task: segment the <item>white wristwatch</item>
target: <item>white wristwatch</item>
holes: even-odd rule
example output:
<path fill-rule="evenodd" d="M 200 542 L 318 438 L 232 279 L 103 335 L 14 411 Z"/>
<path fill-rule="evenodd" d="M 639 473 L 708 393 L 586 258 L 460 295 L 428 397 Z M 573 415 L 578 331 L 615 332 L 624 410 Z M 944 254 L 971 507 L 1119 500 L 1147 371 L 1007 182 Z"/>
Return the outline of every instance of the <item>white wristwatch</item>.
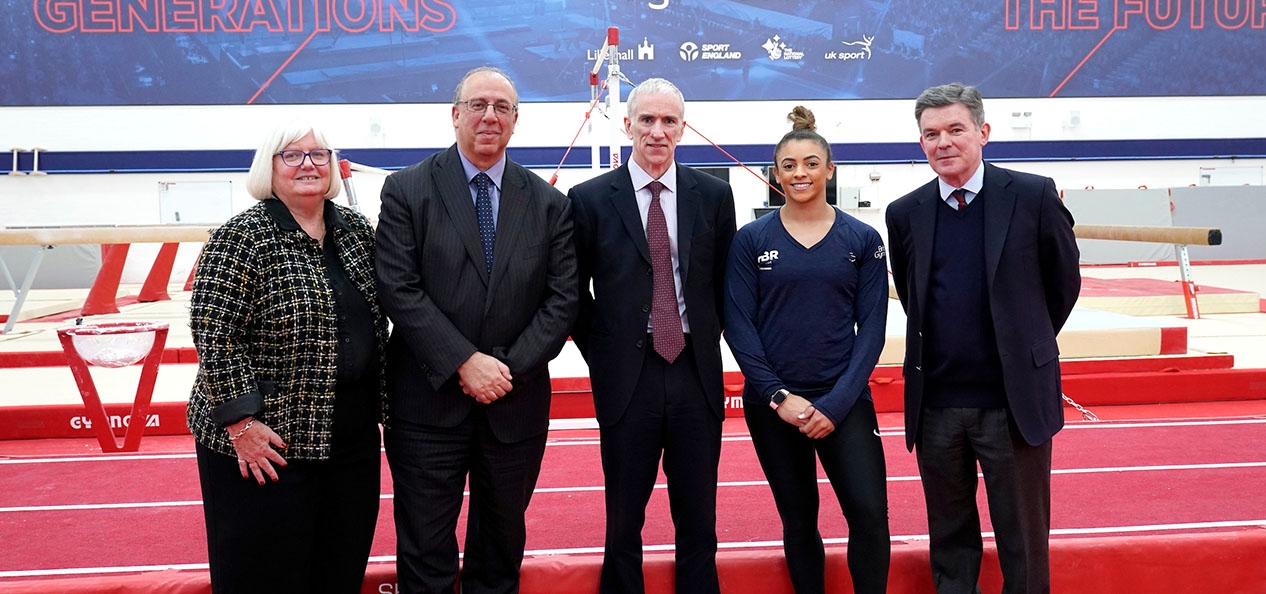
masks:
<path fill-rule="evenodd" d="M 790 392 L 786 389 L 779 389 L 771 396 L 770 403 L 770 407 L 775 410 L 779 408 L 790 394 Z"/>

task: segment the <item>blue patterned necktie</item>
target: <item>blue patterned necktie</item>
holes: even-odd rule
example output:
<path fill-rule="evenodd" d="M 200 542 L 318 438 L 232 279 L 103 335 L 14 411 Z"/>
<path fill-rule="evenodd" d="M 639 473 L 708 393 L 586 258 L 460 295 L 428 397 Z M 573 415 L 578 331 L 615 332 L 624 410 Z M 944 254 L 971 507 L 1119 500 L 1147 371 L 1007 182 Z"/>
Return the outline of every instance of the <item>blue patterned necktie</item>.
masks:
<path fill-rule="evenodd" d="M 493 263 L 493 253 L 496 232 L 490 193 L 491 180 L 487 174 L 481 172 L 473 178 L 477 189 L 476 204 L 477 221 L 483 249 L 487 274 L 491 274 Z"/>

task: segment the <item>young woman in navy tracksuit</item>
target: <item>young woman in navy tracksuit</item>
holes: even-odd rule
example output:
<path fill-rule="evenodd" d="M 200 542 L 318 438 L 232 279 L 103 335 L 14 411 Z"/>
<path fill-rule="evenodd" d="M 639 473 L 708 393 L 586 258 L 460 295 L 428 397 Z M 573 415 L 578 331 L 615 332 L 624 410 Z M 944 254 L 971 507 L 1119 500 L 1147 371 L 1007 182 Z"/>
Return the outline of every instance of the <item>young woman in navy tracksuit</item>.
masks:
<path fill-rule="evenodd" d="M 886 259 L 881 237 L 874 229 L 826 203 L 826 185 L 834 172 L 829 144 L 814 131 L 813 113 L 799 106 L 789 116 L 794 128 L 777 145 L 774 156 L 777 177 L 787 197 L 785 206 L 739 229 L 730 252 L 727 271 L 726 339 L 745 377 L 744 398 L 745 416 L 758 458 L 769 482 L 782 523 L 787 564 L 796 594 L 822 594 L 825 590 L 825 551 L 817 525 L 818 507 L 817 460 L 821 461 L 849 526 L 848 564 L 856 593 L 864 594 L 885 592 L 890 555 L 885 462 L 868 381 L 884 344 L 888 296 Z"/>

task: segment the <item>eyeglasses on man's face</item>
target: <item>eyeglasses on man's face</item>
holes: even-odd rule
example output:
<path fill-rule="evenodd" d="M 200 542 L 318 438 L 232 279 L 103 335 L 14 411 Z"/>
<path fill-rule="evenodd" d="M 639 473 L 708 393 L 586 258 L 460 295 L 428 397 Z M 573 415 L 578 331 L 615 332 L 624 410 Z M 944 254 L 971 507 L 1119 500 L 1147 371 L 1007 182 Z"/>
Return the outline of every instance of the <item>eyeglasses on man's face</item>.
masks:
<path fill-rule="evenodd" d="M 474 99 L 455 102 L 459 105 L 463 105 L 468 112 L 480 115 L 485 114 L 490 105 L 498 116 L 505 116 L 509 115 L 517 109 L 518 106 L 503 102 L 488 103 L 490 102 L 480 99 Z"/>
<path fill-rule="evenodd" d="M 274 155 L 280 157 L 285 165 L 293 167 L 298 167 L 302 165 L 305 158 L 310 159 L 314 166 L 323 166 L 329 164 L 333 151 L 325 148 L 317 148 L 307 152 L 293 149 L 280 151 Z"/>

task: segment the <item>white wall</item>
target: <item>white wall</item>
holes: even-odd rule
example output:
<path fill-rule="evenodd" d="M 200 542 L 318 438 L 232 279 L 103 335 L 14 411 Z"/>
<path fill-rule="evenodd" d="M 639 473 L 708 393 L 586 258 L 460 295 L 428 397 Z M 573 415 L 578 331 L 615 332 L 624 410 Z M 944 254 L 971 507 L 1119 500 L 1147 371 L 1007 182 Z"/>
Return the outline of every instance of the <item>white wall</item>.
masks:
<path fill-rule="evenodd" d="M 0 108 L 0 147 L 38 147 L 58 151 L 202 150 L 251 149 L 273 123 L 296 117 L 316 121 L 339 148 L 441 148 L 453 143 L 450 106 L 435 104 L 387 105 L 207 106 Z M 1266 138 L 1266 97 L 1187 97 L 1183 98 L 1035 99 L 986 99 L 987 116 L 993 128 L 992 141 Z M 234 181 L 234 206 L 240 210 L 254 202 L 244 192 L 244 173 L 198 173 L 194 174 L 87 174 L 36 176 L 0 176 L 0 226 L 114 224 L 153 224 L 158 222 L 158 182 L 218 180 Z M 1202 167 L 1266 166 L 1266 159 L 1213 160 L 1077 162 L 1065 161 L 1014 163 L 1007 166 L 1053 177 L 1061 188 L 1121 188 L 1197 185 Z M 803 102 L 816 112 L 820 132 L 833 143 L 917 142 L 912 100 Z M 773 144 L 788 128 L 784 116 L 796 102 L 688 102 L 686 119 L 696 130 L 721 144 Z M 854 213 L 882 231 L 882 209 L 891 201 L 933 177 L 926 163 L 873 165 L 841 165 L 837 170 L 839 186 L 863 188 L 862 200 L 870 200 L 873 208 Z M 566 146 L 581 126 L 587 104 L 523 104 L 512 147 Z M 762 205 L 766 193 L 762 181 L 738 168 L 730 172 L 740 224 L 751 219 L 751 208 Z M 377 210 L 381 176 L 358 172 L 353 178 L 362 210 L 372 216 Z M 154 247 L 135 246 L 124 282 L 141 282 Z M 588 169 L 563 169 L 557 185 L 563 191 L 594 174 Z M 1030 112 L 1030 126 L 1013 128 L 1011 112 Z M 186 274 L 192 254 L 182 254 L 175 276 Z M 699 136 L 688 130 L 682 144 L 706 145 Z M 588 136 L 582 133 L 576 150 L 588 154 Z M 537 172 L 547 179 L 552 171 Z"/>
<path fill-rule="evenodd" d="M 0 149 L 37 146 L 56 151 L 201 150 L 253 148 L 261 133 L 277 121 L 297 117 L 317 121 L 341 148 L 398 148 L 447 146 L 452 140 L 449 104 L 377 104 L 373 105 L 52 107 L 0 107 Z M 1266 138 L 1266 97 L 1224 97 L 986 99 L 987 114 L 996 140 L 1103 140 L 1223 138 Z M 833 143 L 916 141 L 912 99 L 893 100 L 803 101 L 817 114 L 820 132 Z M 688 102 L 686 120 L 712 140 L 724 144 L 774 143 L 786 129 L 785 114 L 798 102 Z M 514 143 L 519 146 L 566 146 L 581 126 L 587 103 L 523 104 Z M 1012 129 L 1012 112 L 1031 113 L 1031 129 Z M 688 133 L 684 143 L 705 144 L 698 136 Z M 1081 123 L 1070 126 L 1074 112 Z"/>

